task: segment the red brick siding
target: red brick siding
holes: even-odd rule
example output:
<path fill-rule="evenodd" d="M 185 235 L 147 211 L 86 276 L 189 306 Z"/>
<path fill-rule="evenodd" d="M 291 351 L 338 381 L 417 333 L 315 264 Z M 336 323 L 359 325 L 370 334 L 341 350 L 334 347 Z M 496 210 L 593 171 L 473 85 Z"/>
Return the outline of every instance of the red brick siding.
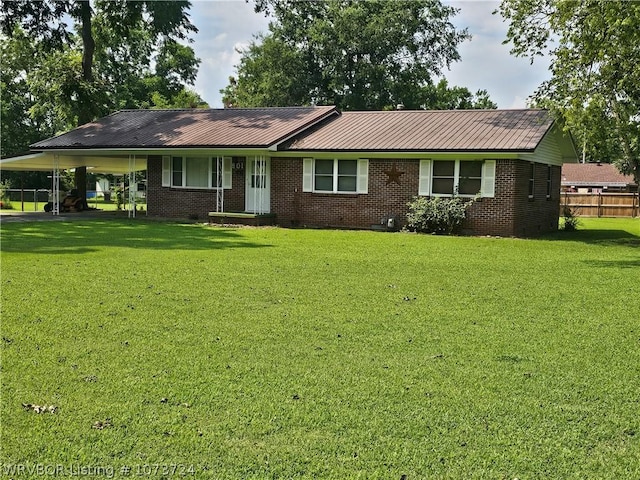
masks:
<path fill-rule="evenodd" d="M 551 197 L 547 199 L 547 165 L 535 163 L 534 195 L 533 199 L 529 199 L 530 162 L 519 160 L 496 160 L 496 171 L 495 198 L 480 198 L 470 209 L 463 228 L 470 233 L 522 237 L 533 236 L 557 230 L 560 195 L 561 167 L 551 166 L 552 179 L 551 190 Z"/>
<path fill-rule="evenodd" d="M 273 157 L 271 161 L 271 212 L 277 214 L 277 223 L 282 226 L 301 226 L 363 228 L 379 225 L 385 219 L 393 215 L 403 224 L 407 211 L 407 203 L 418 193 L 419 160 L 374 159 L 369 161 L 368 194 L 321 194 L 302 191 L 302 159 Z M 552 167 L 552 198 L 546 199 L 547 165 L 536 164 L 535 194 L 533 199 L 528 198 L 529 163 L 521 160 L 496 160 L 495 198 L 481 198 L 473 204 L 463 227 L 465 232 L 478 235 L 531 236 L 557 229 L 559 205 L 560 167 Z M 148 215 L 206 219 L 208 212 L 215 209 L 215 191 L 161 187 L 161 157 L 149 157 L 148 178 Z M 225 190 L 225 211 L 243 211 L 245 200 L 245 170 L 234 170 L 231 190 Z M 404 172 L 400 177 L 400 184 L 387 183 L 389 178 L 385 173 L 395 164 L 397 170 Z"/>
<path fill-rule="evenodd" d="M 149 156 L 147 168 L 148 187 L 147 189 L 148 215 L 173 218 L 189 218 L 203 220 L 208 219 L 208 213 L 216 208 L 216 190 L 162 187 L 162 156 Z M 234 170 L 232 176 L 232 188 L 224 190 L 224 203 L 225 211 L 244 211 L 244 205 L 245 179 L 244 170 Z"/>
<path fill-rule="evenodd" d="M 396 216 L 402 221 L 407 211 L 406 203 L 418 192 L 418 180 L 419 162 L 408 160 L 370 160 L 369 165 L 369 175 L 368 194 L 335 194 L 302 192 L 302 159 L 273 158 L 271 166 L 272 177 L 271 202 L 272 212 L 276 213 L 279 225 L 288 226 L 304 225 L 326 227 L 365 228 L 380 224 L 385 217 Z M 400 185 L 393 183 L 387 184 L 387 176 L 383 171 L 391 169 L 394 162 L 397 170 L 404 172 L 400 177 Z"/>
<path fill-rule="evenodd" d="M 467 213 L 467 218 L 463 225 L 463 231 L 467 233 L 486 235 L 513 236 L 514 225 L 513 220 L 515 183 L 517 174 L 513 160 L 496 160 L 495 183 L 494 197 L 479 198 L 470 208 Z"/>
<path fill-rule="evenodd" d="M 529 188 L 530 162 L 521 161 L 517 162 L 517 179 L 516 194 L 514 199 L 515 205 L 515 216 L 513 236 L 524 237 L 533 236 L 558 230 L 558 220 L 560 199 L 561 166 L 551 166 L 552 178 L 551 197 L 547 199 L 547 178 L 548 166 L 543 164 L 535 164 L 534 177 L 534 194 L 532 199 L 528 195 Z"/>

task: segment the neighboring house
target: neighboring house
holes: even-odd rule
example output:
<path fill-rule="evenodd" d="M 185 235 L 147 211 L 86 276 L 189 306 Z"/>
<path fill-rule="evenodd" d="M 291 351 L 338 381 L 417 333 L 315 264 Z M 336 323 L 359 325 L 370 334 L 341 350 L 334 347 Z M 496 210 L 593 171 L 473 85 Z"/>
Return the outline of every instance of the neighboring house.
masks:
<path fill-rule="evenodd" d="M 632 175 L 623 175 L 613 164 L 599 163 L 581 163 L 577 164 L 565 164 L 562 168 L 562 192 L 591 193 L 625 193 L 636 192 L 638 187 L 635 183 Z"/>
<path fill-rule="evenodd" d="M 96 181 L 96 195 L 99 197 L 104 197 L 105 195 L 110 196 L 110 192 L 111 188 L 109 180 L 105 178 L 101 178 Z"/>
<path fill-rule="evenodd" d="M 402 224 L 407 212 L 407 204 L 414 196 L 445 197 L 459 196 L 477 199 L 469 211 L 464 230 L 477 235 L 528 236 L 558 229 L 561 164 L 578 160 L 572 140 L 558 128 L 545 110 L 495 110 L 340 112 L 333 106 L 206 110 L 124 110 L 32 146 L 36 153 L 2 166 L 65 168 L 83 165 L 101 171 L 119 172 L 147 168 L 147 215 L 206 219 L 210 211 L 273 214 L 278 225 L 353 228 L 369 228 L 387 224 L 390 217 Z"/>

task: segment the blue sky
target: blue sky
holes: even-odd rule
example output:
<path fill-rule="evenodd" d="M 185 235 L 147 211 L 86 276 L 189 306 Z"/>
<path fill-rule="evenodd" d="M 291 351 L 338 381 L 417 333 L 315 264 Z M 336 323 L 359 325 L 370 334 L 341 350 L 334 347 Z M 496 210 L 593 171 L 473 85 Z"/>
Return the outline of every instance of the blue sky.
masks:
<path fill-rule="evenodd" d="M 533 65 L 526 58 L 516 58 L 510 55 L 508 45 L 502 45 L 508 27 L 499 15 L 491 15 L 500 2 L 494 1 L 469 0 L 465 1 L 447 1 L 444 2 L 461 10 L 453 20 L 457 28 L 467 27 L 473 38 L 458 49 L 463 59 L 452 66 L 446 76 L 450 84 L 467 87 L 474 92 L 479 89 L 486 89 L 500 108 L 525 108 L 527 99 L 541 83 L 549 78 L 548 65 L 543 59 L 537 59 Z M 235 49 L 246 47 L 256 34 L 267 31 L 269 19 L 253 11 L 253 2 L 247 3 L 243 0 L 192 0 L 191 20 L 198 28 L 200 32 L 193 36 L 195 53 L 202 61 L 195 87 L 196 91 L 214 108 L 222 108 L 220 89 L 227 85 L 229 76 L 235 73 L 235 65 L 239 62 L 240 56 Z"/>

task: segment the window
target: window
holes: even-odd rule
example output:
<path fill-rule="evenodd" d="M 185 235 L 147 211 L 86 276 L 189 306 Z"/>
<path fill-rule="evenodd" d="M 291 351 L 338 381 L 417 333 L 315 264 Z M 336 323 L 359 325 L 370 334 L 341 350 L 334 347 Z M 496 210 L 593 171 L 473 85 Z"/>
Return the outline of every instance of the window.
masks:
<path fill-rule="evenodd" d="M 357 188 L 357 160 L 340 160 L 337 162 L 338 166 L 338 173 L 337 190 L 344 192 L 356 192 Z"/>
<path fill-rule="evenodd" d="M 249 163 L 248 167 L 250 175 L 250 186 L 254 189 L 258 188 L 262 189 L 267 188 L 267 176 L 266 171 L 267 167 L 266 160 L 262 159 L 262 160 L 257 159 L 254 161 Z"/>
<path fill-rule="evenodd" d="M 420 179 L 419 194 L 430 196 L 452 196 L 457 195 L 465 197 L 473 197 L 479 194 L 486 196 L 493 196 L 493 188 L 495 172 L 495 161 L 463 161 L 457 160 L 435 161 L 423 160 L 420 164 Z"/>
<path fill-rule="evenodd" d="M 195 188 L 209 188 L 209 179 L 210 159 L 205 157 L 185 157 L 186 169 L 186 181 L 185 186 Z"/>
<path fill-rule="evenodd" d="M 171 187 L 205 189 L 215 189 L 219 185 L 218 178 L 219 171 L 222 176 L 221 183 L 223 188 L 227 189 L 231 188 L 232 170 L 232 157 L 199 157 L 191 156 L 187 157 L 179 156 L 165 156 L 162 160 L 162 186 Z"/>
<path fill-rule="evenodd" d="M 172 175 L 171 184 L 174 186 L 182 186 L 183 182 L 183 161 L 182 157 L 172 157 Z"/>
<path fill-rule="evenodd" d="M 546 187 L 547 187 L 546 191 L 546 195 L 547 199 L 550 199 L 552 195 L 552 166 L 548 164 L 547 169 L 547 178 Z"/>
<path fill-rule="evenodd" d="M 368 159 L 351 160 L 341 159 L 317 159 L 307 158 L 303 160 L 303 191 L 308 192 L 347 193 L 367 193 L 368 187 Z"/>
<path fill-rule="evenodd" d="M 433 171 L 431 191 L 433 195 L 453 195 L 455 188 L 455 171 L 456 161 L 437 161 L 433 163 Z"/>
<path fill-rule="evenodd" d="M 458 185 L 458 191 L 459 195 L 464 196 L 468 195 L 475 196 L 481 191 L 482 171 L 483 161 L 464 161 L 460 163 Z"/>
<path fill-rule="evenodd" d="M 314 191 L 340 192 L 356 192 L 357 178 L 357 160 L 336 160 L 316 160 L 314 174 Z"/>
<path fill-rule="evenodd" d="M 212 189 L 222 185 L 222 181 L 224 176 L 223 174 L 224 170 L 224 165 L 219 165 L 217 159 L 218 158 L 212 158 L 211 175 L 211 183 Z"/>
<path fill-rule="evenodd" d="M 534 197 L 535 185 L 535 165 L 534 163 L 530 163 L 530 170 L 528 188 L 528 197 L 531 199 L 535 198 Z"/>
<path fill-rule="evenodd" d="M 334 160 L 316 160 L 315 164 L 314 179 L 314 190 L 319 191 L 333 191 L 333 178 Z"/>

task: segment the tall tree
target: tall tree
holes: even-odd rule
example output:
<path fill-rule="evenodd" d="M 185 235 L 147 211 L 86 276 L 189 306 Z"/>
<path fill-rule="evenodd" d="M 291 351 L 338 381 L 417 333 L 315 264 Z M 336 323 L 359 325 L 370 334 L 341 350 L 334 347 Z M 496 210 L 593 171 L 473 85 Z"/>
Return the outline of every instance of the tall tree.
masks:
<path fill-rule="evenodd" d="M 141 1 L 131 2 L 123 0 L 50 0 L 35 2 L 27 0 L 14 0 L 1 3 L 0 24 L 3 34 L 10 38 L 22 30 L 37 48 L 33 50 L 42 52 L 40 65 L 28 77 L 30 92 L 35 99 L 30 111 L 41 112 L 52 105 L 68 127 L 82 125 L 109 111 L 113 106 L 120 107 L 137 95 L 132 91 L 123 94 L 119 84 L 113 83 L 114 77 L 125 77 L 130 85 L 136 73 L 144 78 L 144 72 L 127 70 L 128 63 L 132 68 L 148 68 L 152 52 L 159 52 L 156 59 L 164 69 L 161 73 L 174 80 L 168 73 L 177 73 L 179 79 L 192 83 L 199 62 L 188 47 L 178 45 L 178 41 L 187 39 L 189 34 L 198 31 L 188 18 L 189 1 Z M 76 169 L 76 187 L 82 195 L 86 195 L 86 168 Z M 174 85 L 159 94 L 164 98 L 169 90 L 178 95 L 182 91 Z M 137 88 L 144 91 L 145 82 L 139 82 Z M 96 62 L 102 62 L 100 72 L 96 70 Z M 125 56 L 125 52 L 133 53 L 130 57 Z"/>
<path fill-rule="evenodd" d="M 34 41 L 21 29 L 17 29 L 12 38 L 0 39 L 0 56 L 2 67 L 0 71 L 0 92 L 2 99 L 0 103 L 2 126 L 0 133 L 1 138 L 0 145 L 2 156 L 12 155 L 24 153 L 28 150 L 28 145 L 41 139 L 45 136 L 51 136 L 64 127 L 58 120 L 58 116 L 47 110 L 31 110 L 34 104 L 34 96 L 27 78 L 27 73 L 39 68 L 39 55 Z"/>
<path fill-rule="evenodd" d="M 497 109 L 497 104 L 491 100 L 486 90 L 479 90 L 474 94 L 468 88 L 456 86 L 450 87 L 446 79 L 442 79 L 436 84 L 429 84 L 422 88 L 419 94 L 420 108 L 437 110 L 478 109 Z"/>
<path fill-rule="evenodd" d="M 0 56 L 2 68 L 0 70 L 0 116 L 2 124 L 0 131 L 0 153 L 2 157 L 26 153 L 30 144 L 55 134 L 66 126 L 60 115 L 55 110 L 44 108 L 33 108 L 36 102 L 34 93 L 27 72 L 33 72 L 41 67 L 42 54 L 36 42 L 21 29 L 16 29 L 11 38 L 0 38 Z M 13 188 L 27 187 L 32 188 L 51 188 L 50 172 L 16 172 L 1 170 L 2 182 L 8 181 Z M 68 177 L 63 175 L 63 185 L 68 186 Z M 55 75 L 50 81 L 56 80 Z"/>
<path fill-rule="evenodd" d="M 534 96 L 534 102 L 549 107 L 558 116 L 564 118 L 568 127 L 574 131 L 588 154 L 596 159 L 611 159 L 623 173 L 633 175 L 637 183 L 640 179 L 640 2 L 616 0 L 503 0 L 499 8 L 501 15 L 510 22 L 506 43 L 513 42 L 512 53 L 519 56 L 529 56 L 532 62 L 537 56 L 548 55 L 551 60 L 551 79 L 540 86 Z"/>
<path fill-rule="evenodd" d="M 319 2 L 299 2 L 292 0 L 264 0 L 257 3 L 257 11 L 267 11 L 275 17 L 266 36 L 258 37 L 245 52 L 238 67 L 238 77 L 223 91 L 226 105 L 334 104 L 345 110 L 366 110 L 387 109 L 402 104 L 409 108 L 419 108 L 419 91 L 459 58 L 457 46 L 469 36 L 466 30 L 456 30 L 449 20 L 458 11 L 435 0 L 419 0 L 408 2 L 392 2 L 384 0 L 330 0 Z"/>

